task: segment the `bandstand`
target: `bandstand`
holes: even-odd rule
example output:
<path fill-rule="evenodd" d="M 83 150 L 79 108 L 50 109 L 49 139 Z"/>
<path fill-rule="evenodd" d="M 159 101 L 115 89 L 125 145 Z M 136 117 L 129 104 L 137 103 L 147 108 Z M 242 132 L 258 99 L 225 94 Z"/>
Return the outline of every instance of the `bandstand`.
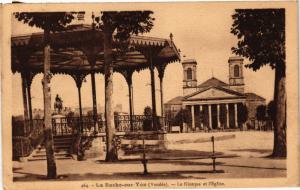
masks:
<path fill-rule="evenodd" d="M 97 115 L 97 98 L 96 91 L 95 74 L 104 74 L 103 34 L 100 30 L 94 29 L 89 25 L 71 25 L 64 31 L 50 34 L 51 58 L 51 65 L 50 69 L 52 74 L 63 74 L 70 75 L 75 81 L 78 93 L 79 118 L 75 118 L 71 121 L 78 121 L 83 133 L 84 128 L 84 123 L 89 123 L 98 131 L 105 131 L 102 118 Z M 155 82 L 154 69 L 157 68 L 160 85 L 160 89 L 162 116 L 164 116 L 163 109 L 163 81 L 165 69 L 168 64 L 176 62 L 180 60 L 180 54 L 174 43 L 172 33 L 169 39 L 141 36 L 131 36 L 126 43 L 113 40 L 113 70 L 123 75 L 128 85 L 129 97 L 129 119 L 123 118 L 123 123 L 125 119 L 129 126 L 119 130 L 130 131 L 140 130 L 138 120 L 144 116 L 133 115 L 133 95 L 132 91 L 133 87 L 132 80 L 132 76 L 134 72 L 138 72 L 149 68 L 151 79 L 152 111 L 152 125 L 157 122 L 153 122 L 157 117 L 155 91 Z M 18 36 L 13 36 L 11 40 L 12 59 L 11 68 L 13 73 L 21 73 L 25 126 L 27 133 L 38 127 L 35 124 L 43 122 L 34 121 L 32 113 L 31 94 L 31 84 L 35 75 L 43 72 L 43 33 L 34 33 L 30 35 Z M 81 88 L 84 78 L 90 74 L 91 76 L 92 95 L 93 107 L 93 118 L 88 118 L 82 114 L 81 95 Z M 66 127 L 67 118 L 62 118 L 61 127 L 62 129 L 53 131 L 64 131 L 63 127 Z M 124 47 L 125 44 L 125 49 L 119 50 L 119 47 Z"/>

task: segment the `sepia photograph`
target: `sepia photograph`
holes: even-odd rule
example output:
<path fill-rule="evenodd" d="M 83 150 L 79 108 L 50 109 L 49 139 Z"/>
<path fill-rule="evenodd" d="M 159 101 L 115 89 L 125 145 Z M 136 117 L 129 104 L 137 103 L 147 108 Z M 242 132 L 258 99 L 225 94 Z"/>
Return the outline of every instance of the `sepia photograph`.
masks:
<path fill-rule="evenodd" d="M 296 4 L 291 2 L 237 3 L 196 3 L 131 3 L 115 5 L 110 4 L 78 5 L 56 8 L 44 6 L 13 6 L 8 7 L 5 25 L 9 25 L 6 68 L 1 72 L 9 82 L 6 86 L 11 90 L 3 91 L 10 101 L 3 103 L 7 106 L 5 130 L 11 131 L 3 134 L 5 150 L 10 153 L 4 162 L 10 163 L 5 168 L 10 172 L 6 177 L 12 190 L 27 186 L 22 189 L 60 189 L 45 184 L 57 183 L 69 187 L 76 189 L 185 188 L 197 188 L 226 187 L 249 183 L 243 187 L 276 186 L 299 186 L 298 166 L 299 160 L 298 107 L 298 65 L 297 61 Z M 261 180 L 257 185 L 250 182 L 254 180 Z"/>

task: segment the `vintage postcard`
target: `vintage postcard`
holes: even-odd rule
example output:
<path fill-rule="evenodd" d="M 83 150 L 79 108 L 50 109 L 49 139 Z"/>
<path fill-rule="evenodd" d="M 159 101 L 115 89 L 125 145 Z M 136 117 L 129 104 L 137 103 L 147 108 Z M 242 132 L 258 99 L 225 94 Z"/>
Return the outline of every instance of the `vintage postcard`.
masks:
<path fill-rule="evenodd" d="M 1 60 L 3 159 L 4 189 L 122 189 L 185 189 L 243 187 L 299 187 L 298 69 L 298 43 L 297 1 L 269 2 L 192 2 L 61 4 L 20 4 L 4 5 L 1 10 L 1 38 L 2 52 Z"/>

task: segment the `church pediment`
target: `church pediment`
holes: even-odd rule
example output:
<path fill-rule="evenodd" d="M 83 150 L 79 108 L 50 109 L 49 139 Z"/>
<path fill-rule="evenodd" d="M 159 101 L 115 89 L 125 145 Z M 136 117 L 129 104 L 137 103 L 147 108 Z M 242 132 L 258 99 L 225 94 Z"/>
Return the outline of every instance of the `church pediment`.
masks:
<path fill-rule="evenodd" d="M 219 99 L 230 98 L 239 98 L 243 97 L 243 94 L 241 94 L 232 90 L 228 89 L 215 87 L 211 87 L 203 90 L 198 91 L 192 94 L 185 97 L 185 100 L 203 99 L 216 99 L 221 98 Z"/>

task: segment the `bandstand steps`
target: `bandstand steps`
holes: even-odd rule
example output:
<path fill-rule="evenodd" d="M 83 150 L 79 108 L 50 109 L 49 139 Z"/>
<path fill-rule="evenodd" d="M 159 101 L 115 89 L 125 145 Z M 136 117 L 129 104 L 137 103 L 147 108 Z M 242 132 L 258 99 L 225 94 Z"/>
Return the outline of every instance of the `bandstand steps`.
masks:
<path fill-rule="evenodd" d="M 39 150 L 38 150 L 31 155 L 31 157 L 26 160 L 30 161 L 37 161 L 46 160 L 46 151 L 44 147 L 43 149 Z M 72 159 L 72 158 L 71 154 L 67 151 L 59 151 L 54 153 L 56 161 L 57 160 L 59 160 Z"/>
<path fill-rule="evenodd" d="M 53 136 L 54 150 L 55 159 L 60 160 L 68 159 L 72 159 L 72 157 L 70 153 L 70 147 L 71 149 L 73 139 L 71 135 L 67 135 L 69 136 Z M 38 149 L 26 160 L 31 161 L 37 161 L 46 160 L 46 151 L 44 147 L 42 149 Z"/>
<path fill-rule="evenodd" d="M 67 135 L 69 136 L 55 136 L 53 137 L 54 143 L 54 148 L 55 152 L 61 151 L 61 150 L 65 151 L 69 151 L 72 145 L 72 141 L 73 139 L 71 135 Z"/>

